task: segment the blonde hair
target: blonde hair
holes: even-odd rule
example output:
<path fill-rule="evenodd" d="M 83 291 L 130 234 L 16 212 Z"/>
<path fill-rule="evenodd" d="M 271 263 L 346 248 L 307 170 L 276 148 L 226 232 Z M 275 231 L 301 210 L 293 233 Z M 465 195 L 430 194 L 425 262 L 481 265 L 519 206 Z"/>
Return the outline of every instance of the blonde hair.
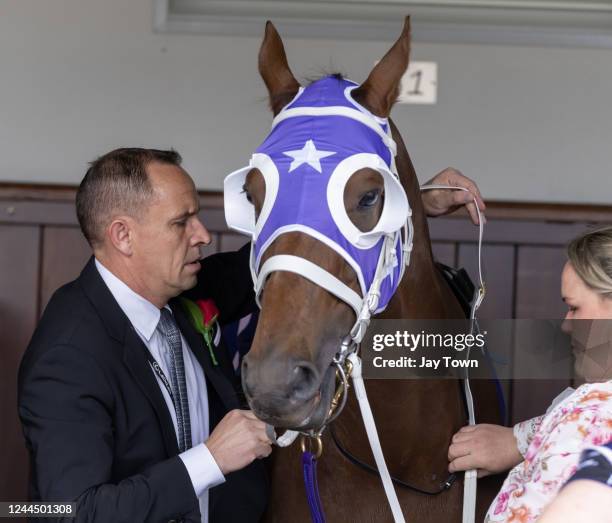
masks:
<path fill-rule="evenodd" d="M 588 232 L 573 240 L 568 246 L 568 258 L 576 272 L 589 288 L 605 297 L 612 298 L 612 225 Z"/>

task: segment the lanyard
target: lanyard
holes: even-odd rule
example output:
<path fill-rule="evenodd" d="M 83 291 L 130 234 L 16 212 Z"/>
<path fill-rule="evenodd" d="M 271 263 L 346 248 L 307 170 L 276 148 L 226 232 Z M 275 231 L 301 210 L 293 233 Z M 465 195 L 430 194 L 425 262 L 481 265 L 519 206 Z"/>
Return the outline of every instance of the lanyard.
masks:
<path fill-rule="evenodd" d="M 158 362 L 157 362 L 147 347 L 146 352 L 147 359 L 156 374 L 164 385 L 169 395 L 174 406 L 176 411 L 177 407 L 170 383 Z M 217 330 L 213 336 L 215 339 L 219 331 Z M 218 330 L 218 324 L 217 327 Z"/>
<path fill-rule="evenodd" d="M 177 406 L 175 400 L 171 387 L 170 383 L 158 362 L 157 362 L 148 349 L 146 351 L 148 361 L 156 374 L 164 385 L 170 397 L 176 411 Z"/>

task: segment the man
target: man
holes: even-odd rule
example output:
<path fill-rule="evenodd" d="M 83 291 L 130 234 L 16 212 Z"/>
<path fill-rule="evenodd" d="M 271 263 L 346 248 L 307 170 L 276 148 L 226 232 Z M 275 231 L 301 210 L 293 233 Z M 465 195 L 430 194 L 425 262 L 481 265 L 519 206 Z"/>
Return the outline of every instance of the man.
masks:
<path fill-rule="evenodd" d="M 272 451 L 264 426 L 249 410 L 241 410 L 233 371 L 221 346 L 216 352 L 217 364 L 188 320 L 177 297 L 195 286 L 191 296 L 211 295 L 220 307 L 222 322 L 238 318 L 254 305 L 246 250 L 211 257 L 199 264 L 199 247 L 210 242 L 210 235 L 198 218 L 198 196 L 191 178 L 180 166 L 181 158 L 176 152 L 141 149 L 116 149 L 93 162 L 77 192 L 77 213 L 82 230 L 94 253 L 78 279 L 59 289 L 48 304 L 23 359 L 19 377 L 19 411 L 31 459 L 31 500 L 76 501 L 76 522 L 204 521 L 240 522 L 259 521 L 267 500 L 266 474 L 260 459 Z M 437 215 L 468 202 L 461 191 L 445 194 L 432 190 L 425 204 L 429 214 Z M 455 170 L 445 170 L 433 180 L 437 183 L 453 183 L 471 188 L 484 208 L 476 187 Z"/>
<path fill-rule="evenodd" d="M 19 377 L 19 410 L 32 460 L 31 493 L 32 500 L 77 501 L 76 521 L 124 522 L 155 521 L 257 521 L 265 508 L 267 489 L 264 467 L 257 459 L 271 453 L 264 424 L 240 406 L 222 350 L 218 350 L 219 365 L 214 366 L 199 334 L 191 326 L 175 297 L 196 284 L 200 246 L 210 243 L 210 235 L 198 219 L 198 193 L 175 152 L 121 148 L 94 161 L 77 193 L 77 211 L 81 227 L 95 254 L 78 279 L 57 291 L 48 305 L 24 357 Z"/>

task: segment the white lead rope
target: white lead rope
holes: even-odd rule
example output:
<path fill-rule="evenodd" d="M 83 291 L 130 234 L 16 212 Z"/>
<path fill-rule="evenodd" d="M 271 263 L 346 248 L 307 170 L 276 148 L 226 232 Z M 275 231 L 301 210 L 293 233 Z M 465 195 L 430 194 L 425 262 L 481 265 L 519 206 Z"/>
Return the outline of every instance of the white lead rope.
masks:
<path fill-rule="evenodd" d="M 366 392 L 362 376 L 361 359 L 357 356 L 356 352 L 352 352 L 347 358 L 353 365 L 351 376 L 366 430 L 368 438 L 383 485 L 393 516 L 395 523 L 405 523 L 405 521 L 383 454 L 375 423 Z"/>
<path fill-rule="evenodd" d="M 479 284 L 481 289 L 484 290 L 485 286 L 484 282 L 482 260 L 482 244 L 484 229 L 483 219 L 475 197 L 473 197 L 473 201 L 476 208 L 479 224 L 478 256 L 478 270 Z M 420 191 L 435 190 L 439 189 L 446 190 L 458 190 L 472 194 L 467 188 L 461 187 L 437 184 L 428 184 L 420 187 Z M 472 308 L 472 318 L 476 311 L 480 306 L 482 299 L 481 297 Z"/>
<path fill-rule="evenodd" d="M 477 472 L 474 468 L 465 472 L 464 481 L 463 514 L 462 523 L 475 523 L 477 487 Z M 483 300 L 485 295 L 485 287 L 483 275 L 482 258 L 482 245 L 484 226 L 482 216 L 475 197 L 473 199 L 478 217 L 479 225 L 478 258 L 478 267 L 479 287 L 472 303 L 470 316 L 471 330 L 473 330 L 475 319 L 475 315 Z M 468 421 L 469 425 L 475 425 L 476 422 L 475 417 L 474 402 L 469 380 L 466 370 L 466 377 L 464 380 L 464 391 L 468 413 Z M 437 189 L 460 190 L 470 193 L 467 188 L 433 184 L 421 186 L 421 190 L 433 190 Z M 466 357 L 469 357 L 469 348 Z"/>

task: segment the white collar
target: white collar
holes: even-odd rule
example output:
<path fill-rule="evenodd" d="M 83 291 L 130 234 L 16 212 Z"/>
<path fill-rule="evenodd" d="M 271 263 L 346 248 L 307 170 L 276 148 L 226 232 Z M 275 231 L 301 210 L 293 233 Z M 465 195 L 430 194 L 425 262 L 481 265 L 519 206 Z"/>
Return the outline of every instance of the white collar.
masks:
<path fill-rule="evenodd" d="M 111 272 L 97 259 L 95 259 L 95 265 L 103 280 L 120 307 L 136 330 L 149 342 L 159 322 L 161 313 L 159 308 L 135 292 L 125 283 Z"/>

